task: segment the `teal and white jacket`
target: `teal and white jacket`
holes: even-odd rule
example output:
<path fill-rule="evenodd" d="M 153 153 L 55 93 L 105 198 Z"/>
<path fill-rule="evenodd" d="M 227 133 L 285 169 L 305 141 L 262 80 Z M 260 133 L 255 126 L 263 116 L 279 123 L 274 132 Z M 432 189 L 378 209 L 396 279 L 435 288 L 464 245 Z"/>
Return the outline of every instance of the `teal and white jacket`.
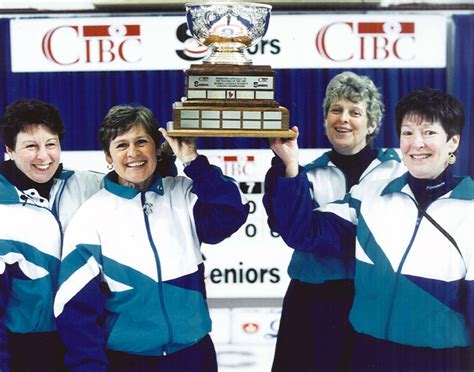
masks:
<path fill-rule="evenodd" d="M 72 216 L 82 203 L 99 190 L 102 184 L 103 175 L 97 173 L 63 170 L 58 178 L 54 179 L 49 201 L 39 196 L 38 192 L 33 189 L 21 191 L 11 184 L 4 176 L 0 174 L 0 314 L 2 314 L 0 330 L 0 363 L 8 358 L 6 331 L 21 333 L 50 332 L 56 329 L 53 313 L 53 299 L 56 292 L 63 232 Z"/>
<path fill-rule="evenodd" d="M 471 345 L 470 334 L 474 334 L 474 181 L 468 177 L 462 179 L 455 188 L 429 205 L 426 212 L 454 238 L 460 250 L 460 254 L 450 240 L 429 221 L 418 213 L 413 194 L 407 183 L 406 174 L 391 181 L 362 182 L 353 188 L 343 202 L 331 203 L 317 210 L 306 207 L 309 197 L 308 188 L 309 184 L 304 171 L 294 178 L 273 177 L 267 180 L 268 192 L 272 194 L 272 204 L 268 209 L 271 223 L 278 228 L 287 244 L 295 249 L 310 252 L 344 261 L 355 260 L 355 297 L 349 318 L 356 331 L 377 338 L 404 345 L 435 348 L 465 347 Z M 291 203 L 284 203 L 290 188 L 294 197 Z"/>
<path fill-rule="evenodd" d="M 107 363 L 105 353 L 106 349 L 144 356 L 159 356 L 169 354 L 192 345 L 211 332 L 211 322 L 206 300 L 203 259 L 200 250 L 200 242 L 218 243 L 239 229 L 247 219 L 248 207 L 234 180 L 224 176 L 219 168 L 210 165 L 205 156 L 200 156 L 184 169 L 188 177 L 158 177 L 146 191 L 141 192 L 114 182 L 111 173 L 105 178 L 105 187 L 82 206 L 72 220 L 66 233 L 60 273 L 60 286 L 56 298 L 54 308 L 60 334 L 67 347 L 66 366 L 78 370 L 105 370 Z"/>
<path fill-rule="evenodd" d="M 354 261 L 342 261 L 336 258 L 325 256 L 318 256 L 317 252 L 313 253 L 294 250 L 288 269 L 289 278 L 298 280 L 302 282 L 316 284 L 323 283 L 331 280 L 352 279 L 354 271 Z M 329 160 L 329 151 L 304 167 L 309 182 L 313 208 L 317 208 L 332 202 L 343 199 L 346 193 L 346 181 L 344 173 Z M 399 156 L 394 149 L 380 149 L 377 156 L 362 174 L 358 182 L 385 179 L 393 179 L 404 173 L 406 169 L 401 163 Z"/>

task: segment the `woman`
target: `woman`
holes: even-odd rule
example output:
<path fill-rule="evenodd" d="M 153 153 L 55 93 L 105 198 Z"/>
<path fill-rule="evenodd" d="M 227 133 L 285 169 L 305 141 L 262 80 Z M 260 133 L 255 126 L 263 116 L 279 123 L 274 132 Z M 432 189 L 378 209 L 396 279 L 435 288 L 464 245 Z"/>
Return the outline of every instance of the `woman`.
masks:
<path fill-rule="evenodd" d="M 109 365 L 112 371 L 217 371 L 215 350 L 209 335 L 211 325 L 204 287 L 204 269 L 200 246 L 201 242 L 218 243 L 236 231 L 247 220 L 248 206 L 243 203 L 238 186 L 216 167 L 210 165 L 205 156 L 198 155 L 193 141 L 170 138 L 164 129 L 160 130 L 185 168 L 186 177 L 162 177 L 156 170 L 156 152 L 159 145 L 159 133 L 153 114 L 145 107 L 115 106 L 108 112 L 98 133 L 107 161 L 116 169 L 106 176 L 104 188 L 81 207 L 70 224 L 66 233 L 60 273 L 60 287 L 56 297 L 55 308 L 59 332 L 67 348 L 66 364 L 70 369 L 102 371 Z"/>
<path fill-rule="evenodd" d="M 64 134 L 64 127 L 58 109 L 47 103 L 32 99 L 21 99 L 6 107 L 1 123 L 2 135 L 10 160 L 0 163 L 0 280 L 0 315 L 0 371 L 27 371 L 37 370 L 46 371 L 57 371 L 62 369 L 63 348 L 57 335 L 53 314 L 53 299 L 57 284 L 62 234 L 74 212 L 86 199 L 100 189 L 102 176 L 91 172 L 76 172 L 63 169 L 60 163 L 61 141 Z"/>
<path fill-rule="evenodd" d="M 273 371 L 339 371 L 345 369 L 351 348 L 352 330 L 348 320 L 348 316 L 353 297 L 353 265 L 349 262 L 342 262 L 326 257 L 319 257 L 313 253 L 294 251 L 288 270 L 291 281 L 284 299 L 273 366 Z M 349 72 L 343 72 L 332 79 L 328 84 L 323 105 L 326 133 L 333 148 L 305 167 L 305 172 L 309 180 L 311 196 L 306 202 L 309 207 L 314 208 L 342 198 L 350 188 L 364 178 L 372 180 L 400 175 L 400 159 L 392 149 L 384 150 L 371 148 L 371 142 L 379 131 L 384 109 L 380 93 L 369 78 Z M 290 140 L 273 139 L 270 146 L 283 162 L 270 170 L 291 177 L 298 173 L 297 138 Z M 289 191 L 287 198 L 292 200 L 294 191 Z M 264 203 L 269 204 L 269 194 L 266 193 Z"/>
<path fill-rule="evenodd" d="M 397 106 L 396 113 L 402 158 L 409 172 L 393 180 L 363 181 L 353 188 L 343 203 L 332 203 L 313 211 L 305 202 L 309 198 L 308 179 L 302 170 L 293 178 L 284 178 L 274 173 L 267 176 L 267 210 L 271 224 L 294 249 L 310 252 L 342 262 L 355 261 L 355 295 L 350 314 L 350 321 L 355 330 L 354 348 L 350 368 L 356 371 L 471 371 L 473 350 L 470 337 L 474 328 L 474 272 L 472 228 L 474 224 L 474 184 L 471 178 L 454 178 L 449 165 L 454 163 L 464 122 L 463 105 L 454 97 L 432 89 L 414 91 L 402 99 Z M 291 205 L 282 202 L 287 199 L 285 192 L 290 189 L 294 192 Z M 355 252 L 350 244 L 357 241 Z"/>

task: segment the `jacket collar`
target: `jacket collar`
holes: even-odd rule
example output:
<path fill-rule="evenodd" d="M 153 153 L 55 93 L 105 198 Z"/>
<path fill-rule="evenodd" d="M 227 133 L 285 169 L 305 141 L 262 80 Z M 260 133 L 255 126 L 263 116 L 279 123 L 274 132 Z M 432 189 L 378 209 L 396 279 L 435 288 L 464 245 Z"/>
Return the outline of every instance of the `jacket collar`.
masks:
<path fill-rule="evenodd" d="M 312 162 L 308 164 L 304 167 L 306 170 L 309 170 L 317 168 L 325 168 L 330 166 L 334 166 L 334 165 L 330 160 L 329 155 L 330 151 L 328 151 L 324 153 L 319 157 Z"/>
<path fill-rule="evenodd" d="M 17 189 L 2 175 L 0 175 L 0 203 L 3 204 L 15 204 L 20 203 L 19 195 Z"/>
<path fill-rule="evenodd" d="M 454 189 L 449 192 L 446 197 L 454 199 L 467 200 L 474 200 L 474 180 L 470 177 L 466 177 L 462 178 L 460 182 L 456 185 Z M 409 190 L 408 181 L 408 171 L 406 173 L 388 183 L 384 189 L 381 194 L 382 196 L 394 193 L 400 192 L 412 194 Z"/>
<path fill-rule="evenodd" d="M 307 170 L 318 168 L 324 168 L 332 166 L 335 166 L 331 161 L 328 154 L 332 151 L 327 151 L 318 158 L 304 167 Z M 381 164 L 382 163 L 392 160 L 394 161 L 401 162 L 400 158 L 396 151 L 392 147 L 387 149 L 379 149 L 378 151 L 377 158 Z"/>
<path fill-rule="evenodd" d="M 116 173 L 113 171 L 106 175 L 104 182 L 104 188 L 113 194 L 126 199 L 132 199 L 142 191 L 137 190 L 127 186 L 121 185 L 114 181 L 116 177 Z M 160 195 L 164 195 L 164 189 L 162 180 L 161 176 L 158 175 L 154 182 L 144 191 L 147 192 L 154 192 Z"/>
<path fill-rule="evenodd" d="M 0 204 L 13 204 L 22 203 L 18 189 L 1 174 L 0 175 Z M 63 183 L 67 181 L 75 172 L 71 170 L 66 170 L 62 169 L 60 173 L 53 179 L 54 183 L 58 182 Z"/>

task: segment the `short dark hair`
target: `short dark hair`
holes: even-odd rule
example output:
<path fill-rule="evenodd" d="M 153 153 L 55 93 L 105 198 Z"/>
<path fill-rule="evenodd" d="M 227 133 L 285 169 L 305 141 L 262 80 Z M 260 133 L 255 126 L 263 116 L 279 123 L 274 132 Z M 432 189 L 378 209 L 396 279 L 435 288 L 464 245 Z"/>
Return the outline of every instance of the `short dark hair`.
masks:
<path fill-rule="evenodd" d="M 27 130 L 30 126 L 43 125 L 48 127 L 51 132 L 57 135 L 61 141 L 64 136 L 64 125 L 57 107 L 37 99 L 19 99 L 6 107 L 5 111 L 0 123 L 1 127 L 1 134 L 6 146 L 14 150 L 18 133 Z"/>
<path fill-rule="evenodd" d="M 118 105 L 111 108 L 104 119 L 99 130 L 99 140 L 104 151 L 108 155 L 110 155 L 109 149 L 111 141 L 118 136 L 124 134 L 137 125 L 142 125 L 146 131 L 153 139 L 157 148 L 160 146 L 160 133 L 158 129 L 158 125 L 151 110 L 143 106 L 122 105 Z"/>
<path fill-rule="evenodd" d="M 436 89 L 428 88 L 413 91 L 401 99 L 396 106 L 396 126 L 398 135 L 400 136 L 402 122 L 405 117 L 412 115 L 431 122 L 439 121 L 448 136 L 448 139 L 455 135 L 460 135 L 464 125 L 464 105 L 455 97 Z"/>

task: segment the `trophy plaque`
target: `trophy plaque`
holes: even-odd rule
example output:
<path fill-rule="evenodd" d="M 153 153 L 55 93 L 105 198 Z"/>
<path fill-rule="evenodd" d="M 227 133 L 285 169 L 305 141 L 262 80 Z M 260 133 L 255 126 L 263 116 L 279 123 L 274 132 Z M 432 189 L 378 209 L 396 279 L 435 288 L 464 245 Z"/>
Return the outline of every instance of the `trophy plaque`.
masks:
<path fill-rule="evenodd" d="M 192 35 L 199 42 L 209 48 L 211 52 L 200 65 L 192 64 L 186 72 L 186 97 L 173 105 L 173 121 L 167 124 L 168 134 L 175 137 L 276 137 L 286 138 L 294 137 L 295 133 L 289 129 L 289 111 L 274 100 L 274 88 L 275 74 L 270 65 L 253 65 L 251 60 L 244 55 L 244 50 L 260 41 L 267 29 L 272 6 L 266 4 L 238 2 L 185 3 L 188 27 Z"/>

